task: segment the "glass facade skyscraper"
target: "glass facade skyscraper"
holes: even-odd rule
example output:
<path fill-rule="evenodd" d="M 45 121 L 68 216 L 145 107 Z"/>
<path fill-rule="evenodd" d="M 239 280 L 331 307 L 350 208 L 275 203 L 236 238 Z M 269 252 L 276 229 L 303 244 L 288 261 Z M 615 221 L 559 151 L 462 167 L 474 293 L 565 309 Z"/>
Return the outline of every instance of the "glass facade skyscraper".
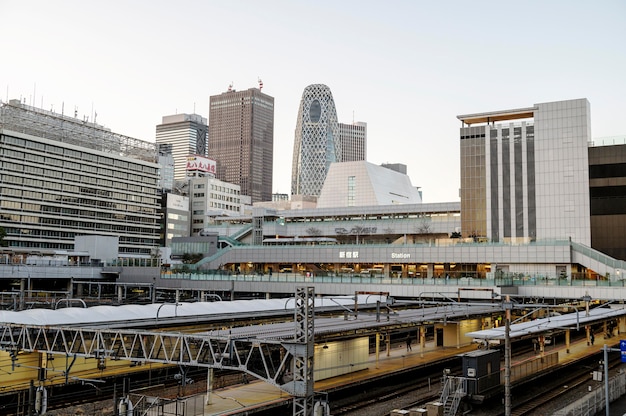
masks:
<path fill-rule="evenodd" d="M 223 181 L 240 186 L 241 194 L 249 196 L 253 202 L 272 201 L 273 161 L 273 142 L 274 98 L 261 92 L 257 87 L 242 91 L 230 90 L 222 94 L 210 97 L 209 124 L 209 157 L 217 162 L 217 178 Z"/>
<path fill-rule="evenodd" d="M 342 150 L 341 162 L 362 161 L 367 160 L 367 124 L 363 122 L 356 122 L 351 124 L 339 123 L 340 130 L 341 152 Z"/>
<path fill-rule="evenodd" d="M 321 84 L 314 84 L 306 87 L 302 95 L 297 120 L 293 152 L 291 194 L 296 195 L 319 196 L 331 163 L 342 161 L 341 142 L 339 136 L 340 132 L 334 99 L 328 86 Z"/>

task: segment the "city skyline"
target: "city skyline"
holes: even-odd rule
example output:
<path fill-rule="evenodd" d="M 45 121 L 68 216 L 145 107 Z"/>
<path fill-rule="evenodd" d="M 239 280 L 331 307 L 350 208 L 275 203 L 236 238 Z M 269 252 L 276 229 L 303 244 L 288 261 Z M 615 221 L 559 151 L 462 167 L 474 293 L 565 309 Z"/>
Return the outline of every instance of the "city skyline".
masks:
<path fill-rule="evenodd" d="M 327 84 L 333 93 L 339 122 L 362 121 L 368 123 L 368 162 L 405 164 L 413 184 L 422 188 L 425 202 L 458 201 L 460 183 L 457 115 L 491 111 L 500 108 L 520 108 L 543 102 L 587 98 L 591 104 L 592 139 L 626 134 L 621 118 L 624 106 L 626 62 L 621 43 L 626 31 L 621 21 L 626 14 L 626 4 L 614 0 L 591 5 L 583 1 L 528 2 L 522 7 L 494 2 L 433 4 L 399 1 L 385 4 L 365 1 L 298 3 L 284 1 L 219 3 L 215 2 L 137 2 L 129 4 L 113 1 L 102 5 L 68 1 L 52 4 L 44 1 L 0 2 L 7 36 L 4 67 L 0 68 L 0 99 L 21 98 L 26 104 L 95 121 L 122 135 L 155 142 L 155 127 L 166 114 L 194 113 L 208 117 L 209 97 L 226 91 L 231 82 L 237 91 L 259 86 L 261 78 L 264 92 L 275 98 L 273 193 L 290 193 L 291 161 L 299 100 L 304 87 L 316 83 Z M 173 51 L 192 60 L 174 59 Z"/>

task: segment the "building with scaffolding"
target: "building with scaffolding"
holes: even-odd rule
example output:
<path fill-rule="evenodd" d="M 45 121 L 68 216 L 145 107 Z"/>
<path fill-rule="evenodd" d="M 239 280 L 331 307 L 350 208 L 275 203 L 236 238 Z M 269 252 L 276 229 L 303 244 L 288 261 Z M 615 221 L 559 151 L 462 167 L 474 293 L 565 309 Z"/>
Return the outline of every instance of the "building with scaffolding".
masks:
<path fill-rule="evenodd" d="M 100 125 L 22 104 L 18 99 L 0 105 L 0 225 L 6 232 L 5 242 L 11 255 L 18 255 L 36 252 L 48 255 L 60 250 L 75 250 L 75 236 L 114 236 L 119 238 L 119 256 L 124 257 L 149 257 L 159 238 L 159 198 L 157 192 L 159 181 L 159 166 L 156 162 L 156 144 L 115 133 Z"/>

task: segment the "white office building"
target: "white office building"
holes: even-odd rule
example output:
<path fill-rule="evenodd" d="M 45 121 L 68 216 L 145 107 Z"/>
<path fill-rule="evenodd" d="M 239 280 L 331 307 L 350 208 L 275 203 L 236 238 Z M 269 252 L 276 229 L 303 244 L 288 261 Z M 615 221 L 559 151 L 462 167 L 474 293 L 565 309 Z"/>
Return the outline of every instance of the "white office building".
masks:
<path fill-rule="evenodd" d="M 0 225 L 7 233 L 5 240 L 11 253 L 33 253 L 50 254 L 60 250 L 73 250 L 75 236 L 113 236 L 119 238 L 119 257 L 150 257 L 151 248 L 158 246 L 159 230 L 159 202 L 157 193 L 159 165 L 155 163 L 156 153 L 155 144 L 116 134 L 99 125 L 21 104 L 18 99 L 0 106 Z"/>
<path fill-rule="evenodd" d="M 207 119 L 197 114 L 176 114 L 162 117 L 162 124 L 156 126 L 156 144 L 171 144 L 171 153 L 174 159 L 174 179 L 177 181 L 184 181 L 186 173 L 187 156 L 196 154 L 207 157 L 207 151 L 208 129 Z"/>
<path fill-rule="evenodd" d="M 588 145 L 591 139 L 590 125 L 590 105 L 586 99 L 572 100 L 537 104 L 531 107 L 457 116 L 462 123 L 460 131 L 461 153 L 461 203 L 463 236 L 484 238 L 491 241 L 516 242 L 543 240 L 568 239 L 587 246 L 591 246 Z"/>

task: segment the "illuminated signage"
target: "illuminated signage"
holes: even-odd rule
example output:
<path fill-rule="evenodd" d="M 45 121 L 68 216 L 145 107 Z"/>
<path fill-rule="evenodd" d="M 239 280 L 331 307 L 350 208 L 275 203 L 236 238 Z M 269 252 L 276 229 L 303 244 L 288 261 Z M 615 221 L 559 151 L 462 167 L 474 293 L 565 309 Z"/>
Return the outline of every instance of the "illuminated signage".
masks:
<path fill-rule="evenodd" d="M 410 253 L 391 253 L 391 258 L 394 259 L 410 259 L 411 257 Z"/>

